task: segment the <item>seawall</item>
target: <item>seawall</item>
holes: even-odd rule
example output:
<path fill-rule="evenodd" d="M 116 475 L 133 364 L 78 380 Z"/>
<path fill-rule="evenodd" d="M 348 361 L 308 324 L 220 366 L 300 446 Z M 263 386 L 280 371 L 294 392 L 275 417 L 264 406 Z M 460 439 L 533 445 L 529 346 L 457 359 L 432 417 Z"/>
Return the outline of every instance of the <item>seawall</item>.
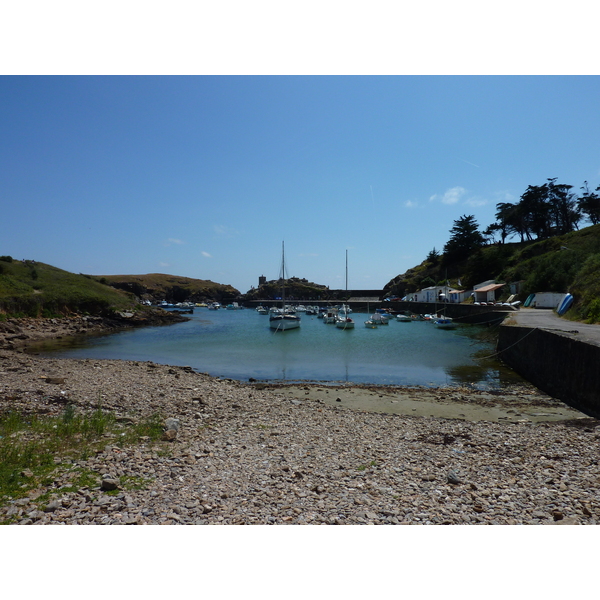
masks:
<path fill-rule="evenodd" d="M 541 390 L 592 417 L 600 418 L 600 345 L 583 339 L 577 339 L 578 330 L 571 331 L 554 329 L 550 330 L 537 327 L 504 324 L 499 327 L 499 335 L 497 349 L 500 359 L 514 370 Z M 578 326 L 572 322 L 569 326 Z"/>

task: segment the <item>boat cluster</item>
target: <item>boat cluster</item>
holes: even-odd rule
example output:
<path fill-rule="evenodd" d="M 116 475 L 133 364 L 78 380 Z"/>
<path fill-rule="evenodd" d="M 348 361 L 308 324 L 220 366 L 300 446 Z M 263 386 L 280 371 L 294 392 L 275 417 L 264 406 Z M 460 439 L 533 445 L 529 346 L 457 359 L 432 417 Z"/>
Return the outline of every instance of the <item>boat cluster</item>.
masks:
<path fill-rule="evenodd" d="M 444 329 L 454 329 L 456 325 L 451 317 L 430 314 L 412 314 L 399 313 L 394 315 L 386 309 L 377 309 L 377 312 L 370 317 L 365 323 L 366 328 L 374 329 L 382 325 L 388 325 L 390 320 L 395 320 L 400 322 L 409 323 L 413 321 L 432 321 L 436 327 Z"/>
<path fill-rule="evenodd" d="M 288 306 L 284 308 L 267 308 L 261 305 L 255 309 L 257 313 L 270 316 L 270 325 L 273 330 L 285 330 L 300 327 L 300 318 L 297 313 L 304 313 L 308 315 L 314 315 L 323 320 L 323 324 L 332 324 L 341 329 L 353 329 L 356 321 L 349 315 L 353 312 L 349 305 L 342 305 L 325 307 L 309 306 Z M 427 314 L 409 314 L 399 313 L 395 315 L 386 309 L 377 309 L 376 313 L 370 316 L 364 323 L 366 328 L 375 329 L 381 326 L 388 325 L 391 320 L 407 323 L 414 321 L 431 321 L 437 327 L 443 329 L 454 329 L 456 325 L 452 318 L 443 315 Z"/>

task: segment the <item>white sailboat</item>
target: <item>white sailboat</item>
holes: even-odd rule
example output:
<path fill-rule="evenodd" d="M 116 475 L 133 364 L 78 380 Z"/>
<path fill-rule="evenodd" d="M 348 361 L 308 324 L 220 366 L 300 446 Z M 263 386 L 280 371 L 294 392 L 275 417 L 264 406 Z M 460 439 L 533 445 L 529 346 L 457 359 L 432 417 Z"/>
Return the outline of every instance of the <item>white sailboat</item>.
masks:
<path fill-rule="evenodd" d="M 281 269 L 282 291 L 282 308 L 276 312 L 271 312 L 269 318 L 270 328 L 277 331 L 283 331 L 300 327 L 300 319 L 297 315 L 287 311 L 285 303 L 285 263 L 284 242 L 282 242 L 282 265 Z"/>
<path fill-rule="evenodd" d="M 353 319 L 349 317 L 349 306 L 343 303 L 342 309 L 339 313 L 338 317 L 335 324 L 337 328 L 344 329 L 354 329 L 355 323 Z M 346 249 L 346 293 L 348 289 L 348 252 Z"/>

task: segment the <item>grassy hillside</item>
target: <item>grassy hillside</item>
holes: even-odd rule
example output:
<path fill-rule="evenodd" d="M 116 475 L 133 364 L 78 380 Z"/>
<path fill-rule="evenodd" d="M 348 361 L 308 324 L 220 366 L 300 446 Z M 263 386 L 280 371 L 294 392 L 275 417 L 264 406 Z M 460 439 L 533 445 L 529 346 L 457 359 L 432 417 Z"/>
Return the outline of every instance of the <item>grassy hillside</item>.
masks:
<path fill-rule="evenodd" d="M 142 299 L 156 301 L 182 302 L 187 301 L 195 302 L 206 301 L 229 301 L 238 297 L 241 293 L 230 285 L 216 283 L 209 280 L 203 280 L 164 274 L 155 274 L 141 275 L 114 275 L 93 277 L 97 281 L 134 294 Z"/>
<path fill-rule="evenodd" d="M 520 243 L 494 244 L 483 248 L 472 255 L 464 263 L 446 264 L 443 255 L 426 261 L 391 280 L 385 287 L 385 294 L 403 296 L 430 285 L 443 284 L 448 280 L 457 287 L 459 278 L 464 289 L 484 281 L 493 279 L 500 282 L 521 282 L 520 300 L 524 300 L 531 293 L 546 291 L 553 292 L 571 292 L 576 300 L 568 315 L 572 319 L 600 323 L 600 224 L 570 233 L 542 240 Z"/>
<path fill-rule="evenodd" d="M 131 295 L 104 285 L 84 275 L 77 275 L 40 262 L 30 261 L 13 261 L 10 257 L 4 256 L 0 258 L 0 316 L 12 316 L 49 317 L 73 313 L 83 313 L 99 315 L 109 314 L 115 310 L 122 310 L 134 308 L 137 303 Z"/>

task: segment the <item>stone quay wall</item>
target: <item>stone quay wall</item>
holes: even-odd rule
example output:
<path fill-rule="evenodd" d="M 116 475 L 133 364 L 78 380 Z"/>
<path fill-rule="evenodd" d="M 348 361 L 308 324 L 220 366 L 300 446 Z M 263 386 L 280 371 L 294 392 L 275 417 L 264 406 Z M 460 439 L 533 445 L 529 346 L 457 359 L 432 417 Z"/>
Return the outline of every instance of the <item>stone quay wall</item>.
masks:
<path fill-rule="evenodd" d="M 497 348 L 499 359 L 541 390 L 592 417 L 600 418 L 600 346 L 577 339 L 573 333 L 510 325 L 501 325 L 499 329 Z"/>

